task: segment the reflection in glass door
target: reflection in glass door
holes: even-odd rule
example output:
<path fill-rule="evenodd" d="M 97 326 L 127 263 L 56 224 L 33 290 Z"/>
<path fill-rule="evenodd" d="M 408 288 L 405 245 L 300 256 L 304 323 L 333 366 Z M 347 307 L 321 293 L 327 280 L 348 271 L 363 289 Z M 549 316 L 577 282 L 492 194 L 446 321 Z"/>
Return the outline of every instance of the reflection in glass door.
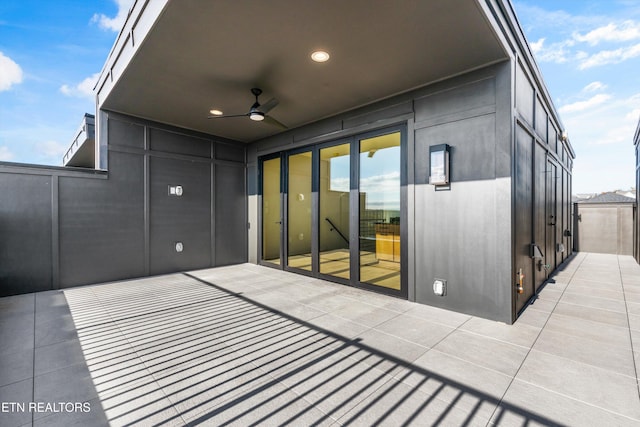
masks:
<path fill-rule="evenodd" d="M 349 225 L 350 219 L 349 201 L 350 189 L 350 143 L 320 149 L 319 211 L 319 273 L 326 274 L 346 279 L 350 277 Z"/>
<path fill-rule="evenodd" d="M 400 209 L 401 193 L 401 133 L 398 132 L 360 140 L 359 173 L 359 266 L 360 282 L 397 290 L 401 290 L 400 223 L 401 213 Z"/>
<path fill-rule="evenodd" d="M 263 161 L 262 170 L 262 261 L 280 266 L 281 228 L 282 220 L 280 194 L 281 172 L 280 157 Z"/>
<path fill-rule="evenodd" d="M 287 266 L 300 269 L 312 271 L 312 263 L 311 249 L 312 241 L 312 169 L 312 151 L 289 155 L 287 169 L 287 237 Z"/>

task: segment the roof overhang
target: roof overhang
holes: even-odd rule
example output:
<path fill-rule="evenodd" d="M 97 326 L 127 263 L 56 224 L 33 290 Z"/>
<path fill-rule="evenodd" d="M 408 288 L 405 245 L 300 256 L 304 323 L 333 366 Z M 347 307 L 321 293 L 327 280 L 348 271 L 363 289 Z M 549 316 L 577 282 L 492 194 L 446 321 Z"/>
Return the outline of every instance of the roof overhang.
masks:
<path fill-rule="evenodd" d="M 72 167 L 95 168 L 95 116 L 90 114 L 85 114 L 81 124 L 75 134 L 73 141 L 63 157 L 63 166 Z"/>
<path fill-rule="evenodd" d="M 209 110 L 215 107 L 227 114 L 244 114 L 254 101 L 250 88 L 263 88 L 262 103 L 275 96 L 281 103 L 269 113 L 276 119 L 293 128 L 509 58 L 483 0 L 346 1 L 342 0 L 319 1 L 273 0 L 268 2 L 232 0 L 220 1 L 198 0 L 137 0 L 98 81 L 98 108 L 118 112 L 240 141 L 250 142 L 281 132 L 278 127 L 253 122 L 246 117 L 208 120 Z M 311 51 L 324 49 L 332 56 L 327 63 L 315 63 L 310 58 Z"/>

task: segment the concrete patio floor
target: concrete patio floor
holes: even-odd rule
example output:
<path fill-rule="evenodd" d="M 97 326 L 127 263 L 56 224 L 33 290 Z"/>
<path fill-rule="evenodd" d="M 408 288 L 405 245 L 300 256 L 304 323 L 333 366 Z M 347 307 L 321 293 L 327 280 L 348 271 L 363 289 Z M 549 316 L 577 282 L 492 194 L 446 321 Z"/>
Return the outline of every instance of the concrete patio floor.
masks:
<path fill-rule="evenodd" d="M 10 297 L 0 298 L 0 426 L 196 425 L 390 425 L 475 425 L 526 426 L 543 425 L 607 426 L 640 425 L 638 374 L 640 367 L 640 268 L 631 257 L 579 253 L 559 272 L 517 322 L 511 326 L 249 264 Z"/>

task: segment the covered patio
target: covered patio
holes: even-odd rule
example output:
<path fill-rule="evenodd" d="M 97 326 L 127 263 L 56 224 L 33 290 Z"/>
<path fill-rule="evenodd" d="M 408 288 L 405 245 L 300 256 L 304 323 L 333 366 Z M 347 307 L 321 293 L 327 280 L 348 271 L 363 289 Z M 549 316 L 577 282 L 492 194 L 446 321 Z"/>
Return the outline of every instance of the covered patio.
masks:
<path fill-rule="evenodd" d="M 367 425 L 638 425 L 640 421 L 638 374 L 640 355 L 640 266 L 629 256 L 578 253 L 561 269 L 514 325 L 499 323 L 260 266 L 247 264 L 1 298 L 0 308 L 0 399 L 3 403 L 1 426 L 50 425 Z"/>

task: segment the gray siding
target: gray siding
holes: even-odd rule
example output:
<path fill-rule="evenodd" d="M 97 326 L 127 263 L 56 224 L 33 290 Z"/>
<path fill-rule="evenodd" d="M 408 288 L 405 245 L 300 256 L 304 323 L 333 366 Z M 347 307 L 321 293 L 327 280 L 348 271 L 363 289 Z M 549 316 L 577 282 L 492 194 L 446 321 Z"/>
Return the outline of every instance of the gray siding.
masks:
<path fill-rule="evenodd" d="M 515 109 L 516 142 L 514 168 L 514 246 L 513 283 L 517 282 L 517 274 L 521 269 L 524 274 L 523 288 L 525 293 L 514 293 L 516 315 L 529 301 L 557 267 L 572 254 L 573 219 L 571 215 L 571 178 L 572 160 L 567 143 L 561 139 L 560 125 L 555 117 L 550 113 L 551 107 L 543 102 L 543 89 L 536 83 L 530 70 L 520 62 L 516 62 Z M 531 244 L 536 244 L 543 255 L 542 259 L 532 257 Z"/>
<path fill-rule="evenodd" d="M 52 214 L 53 210 L 52 197 L 52 176 L 36 174 L 41 171 L 36 170 L 34 174 L 22 174 L 0 173 L 0 189 L 2 196 L 0 208 L 0 296 L 35 291 L 50 289 L 52 284 Z"/>
<path fill-rule="evenodd" d="M 76 176 L 59 178 L 59 230 L 60 287 L 67 287 L 100 281 L 120 279 L 144 275 L 144 189 L 143 160 L 140 156 L 124 153 L 110 153 L 110 160 L 112 169 L 109 173 L 109 179 L 88 179 Z"/>
<path fill-rule="evenodd" d="M 0 188 L 3 192 L 3 202 L 0 206 L 0 231 L 2 238 L 0 249 L 0 296 L 44 290 L 243 262 L 247 260 L 247 235 L 244 145 L 222 140 L 209 136 L 112 113 L 100 112 L 106 121 L 109 172 L 84 171 L 6 164 L 0 164 Z M 181 185 L 185 191 L 183 197 L 169 196 L 168 185 Z M 175 249 L 175 242 L 183 242 L 184 250 L 179 254 Z"/>
<path fill-rule="evenodd" d="M 497 122 L 509 121 L 508 108 L 509 99 L 508 92 L 497 92 L 509 79 L 507 64 L 487 72 L 473 73 L 463 79 L 455 79 L 447 83 L 447 88 L 421 98 L 415 103 L 417 121 L 415 125 L 415 233 L 415 295 L 418 302 L 511 323 L 511 290 L 509 285 L 511 249 L 510 210 L 510 133 L 501 132 Z M 451 190 L 436 192 L 434 186 L 428 184 L 428 162 L 429 146 L 444 143 L 451 145 Z M 432 285 L 434 278 L 447 279 L 447 294 L 444 298 L 434 295 Z"/>

